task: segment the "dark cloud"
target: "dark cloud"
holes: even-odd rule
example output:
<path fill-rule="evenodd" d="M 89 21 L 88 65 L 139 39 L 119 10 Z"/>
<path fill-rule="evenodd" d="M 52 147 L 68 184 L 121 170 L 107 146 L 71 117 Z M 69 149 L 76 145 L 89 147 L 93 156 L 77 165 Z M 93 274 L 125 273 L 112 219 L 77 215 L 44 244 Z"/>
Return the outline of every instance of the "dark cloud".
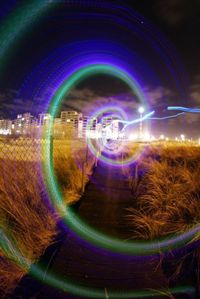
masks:
<path fill-rule="evenodd" d="M 175 93 L 171 90 L 168 88 L 167 88 L 160 86 L 154 87 L 156 88 L 147 87 L 144 89 L 149 105 L 156 108 L 157 107 L 167 106 L 175 96 Z"/>
<path fill-rule="evenodd" d="M 18 95 L 17 91 L 11 90 L 8 91 L 4 93 L 0 93 L 0 104 L 1 102 L 0 117 L 3 118 L 7 118 L 12 119 L 16 118 L 17 114 L 28 112 L 33 113 L 31 114 L 36 115 L 39 113 L 44 111 L 44 106 L 43 99 L 41 98 L 27 99 L 20 97 L 18 97 Z"/>
<path fill-rule="evenodd" d="M 64 99 L 63 104 L 60 110 L 71 109 L 73 109 L 82 112 L 86 115 L 92 115 L 97 110 L 107 105 L 116 106 L 116 107 L 120 107 L 128 114 L 130 114 L 131 109 L 134 113 L 135 108 L 136 110 L 138 106 L 138 101 L 136 97 L 132 94 L 128 92 L 126 93 L 117 94 L 117 95 L 102 96 L 90 89 L 86 88 L 87 89 L 76 89 L 72 90 L 65 100 Z"/>
<path fill-rule="evenodd" d="M 200 108 L 200 77 L 197 77 L 197 79 L 195 83 L 191 86 L 190 96 L 190 100 L 192 104 L 196 107 L 196 106 Z"/>
<path fill-rule="evenodd" d="M 176 118 L 170 119 L 168 122 L 170 130 L 174 136 L 182 133 L 189 137 L 198 138 L 199 138 L 200 134 L 200 114 L 198 113 L 186 113 Z M 188 96 L 188 99 L 186 99 L 187 107 L 194 108 L 200 108 L 200 77 L 197 77 L 195 83 L 191 85 L 190 90 L 190 92 Z M 185 106 L 184 103 L 183 106 Z"/>

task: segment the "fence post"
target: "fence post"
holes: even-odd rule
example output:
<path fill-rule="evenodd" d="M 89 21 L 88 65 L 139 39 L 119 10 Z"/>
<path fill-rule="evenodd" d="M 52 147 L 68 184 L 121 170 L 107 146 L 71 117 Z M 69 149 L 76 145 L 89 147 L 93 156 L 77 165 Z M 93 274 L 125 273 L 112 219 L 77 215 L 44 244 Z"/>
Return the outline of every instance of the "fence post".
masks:
<path fill-rule="evenodd" d="M 88 165 L 88 144 L 87 142 L 86 149 L 86 165 Z"/>
<path fill-rule="evenodd" d="M 99 152 L 97 152 L 97 155 L 95 157 L 95 167 L 97 167 L 98 160 L 99 154 Z"/>
<path fill-rule="evenodd" d="M 81 192 L 83 195 L 84 191 L 84 166 L 85 162 L 83 160 L 82 167 L 82 186 L 81 190 L 82 188 Z"/>
<path fill-rule="evenodd" d="M 101 150 L 99 145 L 97 152 L 97 155 L 95 155 L 95 167 L 97 167 L 98 159 L 101 154 Z"/>
<path fill-rule="evenodd" d="M 50 146 L 49 144 L 50 148 L 50 157 L 48 158 L 52 158 L 52 163 L 53 161 L 53 136 L 51 133 L 50 138 Z"/>

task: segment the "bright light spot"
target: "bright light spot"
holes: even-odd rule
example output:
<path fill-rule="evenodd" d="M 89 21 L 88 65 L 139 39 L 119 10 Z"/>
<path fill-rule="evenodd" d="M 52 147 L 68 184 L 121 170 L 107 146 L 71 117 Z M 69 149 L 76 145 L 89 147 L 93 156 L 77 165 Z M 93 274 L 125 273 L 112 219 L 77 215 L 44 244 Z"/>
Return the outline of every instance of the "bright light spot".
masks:
<path fill-rule="evenodd" d="M 165 138 L 165 137 L 162 133 L 160 136 L 161 141 L 162 140 L 166 139 Z"/>
<path fill-rule="evenodd" d="M 185 141 L 185 135 L 183 134 L 180 135 L 182 141 Z"/>
<path fill-rule="evenodd" d="M 151 137 L 149 133 L 145 133 L 144 135 L 143 133 L 142 139 L 145 141 L 150 141 Z"/>
<path fill-rule="evenodd" d="M 136 140 L 137 139 L 137 135 L 135 134 L 130 134 L 128 139 L 131 141 Z"/>
<path fill-rule="evenodd" d="M 8 129 L 0 129 L 0 135 L 10 135 L 11 133 L 12 132 Z"/>
<path fill-rule="evenodd" d="M 143 114 L 145 110 L 144 107 L 140 106 L 138 109 L 138 112 L 141 114 Z"/>

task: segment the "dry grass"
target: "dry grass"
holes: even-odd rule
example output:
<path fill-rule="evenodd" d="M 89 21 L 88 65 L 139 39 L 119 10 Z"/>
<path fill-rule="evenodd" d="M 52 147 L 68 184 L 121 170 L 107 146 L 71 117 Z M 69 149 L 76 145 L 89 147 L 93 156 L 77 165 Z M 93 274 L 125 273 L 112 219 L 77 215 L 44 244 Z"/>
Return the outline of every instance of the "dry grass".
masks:
<path fill-rule="evenodd" d="M 0 245 L 7 245 L 6 250 L 0 250 L 0 296 L 12 292 L 21 278 L 27 273 L 29 264 L 36 262 L 43 253 L 47 247 L 53 240 L 56 233 L 56 227 L 57 217 L 49 207 L 47 194 L 43 184 L 40 161 L 44 158 L 38 155 L 40 151 L 38 143 L 22 140 L 1 140 L 0 154 L 1 158 L 0 163 L 1 167 L 0 180 L 0 236 L 1 240 L 4 232 L 12 242 L 10 243 L 6 241 Z M 82 144 L 78 144 L 75 150 L 75 160 L 71 154 L 71 147 L 69 142 L 60 141 L 62 142 L 55 142 L 54 149 L 54 165 L 58 180 L 62 187 L 67 203 L 73 202 L 79 198 L 86 182 L 88 179 L 87 174 L 91 172 L 93 160 L 89 156 L 90 160 L 89 164 L 84 163 L 84 175 L 82 178 L 82 169 L 76 165 L 83 165 L 85 155 L 85 151 L 81 149 Z M 11 261 L 14 257 L 12 254 L 14 250 L 13 245 L 20 254 L 28 259 L 28 266 L 26 263 L 24 268 L 17 265 L 16 261 Z M 20 258 L 15 257 L 20 264 Z"/>
<path fill-rule="evenodd" d="M 133 188 L 133 206 L 128 209 L 129 215 L 128 217 L 133 229 L 132 239 L 151 240 L 167 237 L 172 234 L 180 234 L 187 231 L 200 222 L 200 211 L 199 207 L 200 201 L 200 147 L 194 146 L 172 144 L 168 145 L 164 144 L 159 144 L 151 146 L 147 146 L 142 156 L 137 162 L 138 168 L 138 178 L 134 183 L 134 176 L 135 168 L 133 166 L 126 171 L 129 176 L 130 184 Z M 197 248 L 188 254 L 186 251 L 180 251 L 180 258 L 174 257 L 172 253 L 170 258 L 165 258 L 165 254 L 161 256 L 167 264 L 168 271 L 167 278 L 173 282 L 181 280 L 194 262 L 197 268 L 195 274 L 190 272 L 191 278 L 200 282 L 200 250 Z M 191 242 L 200 238 L 199 233 Z M 163 271 L 166 271 L 164 266 Z"/>
<path fill-rule="evenodd" d="M 39 176 L 38 164 L 27 162 L 18 162 L 1 160 L 2 170 L 0 178 L 0 225 L 1 231 L 5 233 L 16 247 L 20 254 L 28 259 L 32 263 L 36 261 L 43 253 L 46 248 L 50 243 L 56 233 L 56 220 L 44 200 L 45 191 Z M 0 267 L 0 289 L 6 293 L 12 291 L 18 282 L 28 269 L 24 269 L 4 257 L 13 249 L 8 245 L 6 252 L 1 252 Z"/>
<path fill-rule="evenodd" d="M 129 207 L 130 219 L 134 226 L 134 237 L 144 239 L 152 239 L 166 236 L 173 233 L 180 233 L 187 230 L 199 222 L 200 218 L 200 212 L 199 208 L 200 198 L 200 184 L 199 180 L 200 174 L 200 147 L 192 147 L 172 145 L 170 146 L 157 146 L 147 147 L 142 157 L 138 162 L 138 176 L 137 187 L 135 191 L 135 207 Z"/>
<path fill-rule="evenodd" d="M 84 149 L 79 149 L 74 152 L 73 155 L 69 155 L 68 153 L 64 151 L 60 152 L 60 149 L 55 149 L 54 164 L 55 172 L 59 183 L 61 187 L 66 204 L 75 203 L 80 197 L 84 190 L 86 184 L 89 180 L 89 177 L 92 173 L 93 166 L 95 161 L 93 156 L 89 153 L 87 148 L 82 148 Z"/>
<path fill-rule="evenodd" d="M 158 144 L 153 146 L 147 146 L 142 157 L 138 162 L 138 178 L 134 185 L 134 206 L 129 208 L 129 218 L 133 225 L 134 233 L 132 238 L 151 239 L 166 236 L 172 233 L 179 233 L 184 231 L 199 222 L 200 214 L 199 206 L 200 194 L 200 148 L 193 146 L 178 146 L 171 144 L 167 146 Z M 0 229 L 7 234 L 22 255 L 29 259 L 30 263 L 37 261 L 47 247 L 52 241 L 56 233 L 56 218 L 45 200 L 48 196 L 42 183 L 40 164 L 37 158 L 38 152 L 30 146 L 25 150 L 23 141 L 18 142 L 12 142 L 0 147 L 1 154 L 0 192 Z M 83 144 L 72 145 L 64 141 L 56 141 L 54 145 L 54 165 L 57 178 L 61 186 L 67 204 L 78 200 L 91 173 L 94 160 Z M 0 250 L 0 292 L 10 293 L 28 269 L 22 268 L 6 257 L 6 253 Z M 129 177 L 131 187 L 134 167 L 125 171 Z M 8 254 L 13 250 L 8 246 Z M 126 155 L 129 155 L 129 147 L 126 151 Z M 132 149 L 133 154 L 135 149 Z"/>

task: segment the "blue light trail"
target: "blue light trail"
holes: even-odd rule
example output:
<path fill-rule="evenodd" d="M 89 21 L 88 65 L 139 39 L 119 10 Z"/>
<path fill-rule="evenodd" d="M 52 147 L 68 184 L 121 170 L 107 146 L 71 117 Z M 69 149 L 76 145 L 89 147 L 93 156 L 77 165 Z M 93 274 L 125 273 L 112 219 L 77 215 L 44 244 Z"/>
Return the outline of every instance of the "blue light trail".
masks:
<path fill-rule="evenodd" d="M 176 110 L 185 112 L 190 113 L 200 113 L 200 108 L 190 108 L 179 106 L 169 106 L 168 105 L 167 110 L 171 111 L 174 110 L 172 111 Z"/>

